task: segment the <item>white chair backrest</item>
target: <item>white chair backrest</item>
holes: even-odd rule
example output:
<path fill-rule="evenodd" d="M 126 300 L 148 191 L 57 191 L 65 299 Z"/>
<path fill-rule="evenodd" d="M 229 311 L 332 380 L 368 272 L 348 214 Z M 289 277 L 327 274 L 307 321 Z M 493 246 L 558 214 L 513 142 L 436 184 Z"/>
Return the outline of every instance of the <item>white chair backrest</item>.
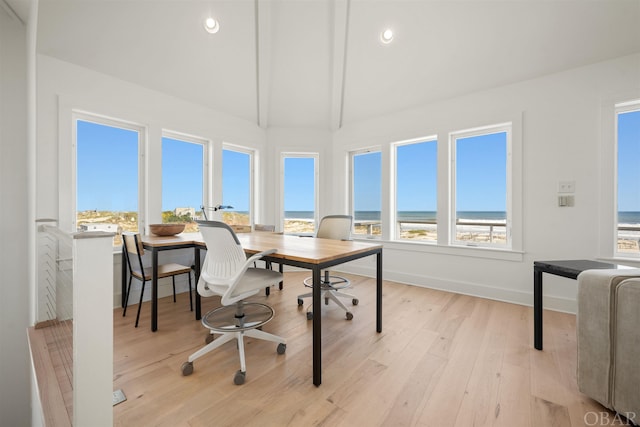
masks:
<path fill-rule="evenodd" d="M 322 238 L 340 240 L 351 240 L 351 236 L 353 219 L 351 215 L 329 215 L 322 218 L 316 234 L 316 238 Z"/>
<path fill-rule="evenodd" d="M 246 256 L 244 251 L 234 232 L 227 224 L 216 221 L 199 221 L 199 228 L 207 247 L 207 251 L 201 271 L 201 275 L 208 283 L 218 285 L 230 285 L 237 276 L 246 262 Z"/>

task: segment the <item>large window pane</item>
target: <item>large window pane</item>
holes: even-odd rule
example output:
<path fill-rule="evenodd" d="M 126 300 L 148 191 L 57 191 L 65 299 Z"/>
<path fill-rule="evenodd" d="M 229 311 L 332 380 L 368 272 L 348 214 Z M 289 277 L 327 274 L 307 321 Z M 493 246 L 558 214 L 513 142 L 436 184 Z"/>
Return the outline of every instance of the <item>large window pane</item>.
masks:
<path fill-rule="evenodd" d="M 224 149 L 222 154 L 223 172 L 223 188 L 222 192 L 223 200 L 221 204 L 225 207 L 222 214 L 222 221 L 230 225 L 251 227 L 251 216 L 252 166 L 252 155 L 248 152 Z"/>
<path fill-rule="evenodd" d="M 428 241 L 437 241 L 437 225 L 436 221 L 437 205 L 437 140 L 430 140 L 416 143 L 400 144 L 396 146 L 396 206 L 397 238 L 402 239 Z"/>
<path fill-rule="evenodd" d="M 640 110 L 636 104 L 636 110 L 617 113 L 617 146 L 618 150 L 617 169 L 618 176 L 617 181 L 618 185 L 617 192 L 617 248 L 618 252 L 627 255 L 640 255 L 639 245 L 640 237 Z"/>
<path fill-rule="evenodd" d="M 194 220 L 201 214 L 200 209 L 203 204 L 204 184 L 204 144 L 196 143 L 163 136 L 162 141 L 162 223 L 172 223 L 177 222 L 186 224 L 185 232 L 193 232 L 198 230 L 197 225 Z"/>
<path fill-rule="evenodd" d="M 381 151 L 374 152 L 352 153 L 352 207 L 354 219 L 354 234 L 365 235 L 372 237 L 381 237 Z"/>
<path fill-rule="evenodd" d="M 138 217 L 139 179 L 138 163 L 139 155 L 139 135 L 138 131 L 82 120 L 76 120 L 76 222 L 79 230 L 100 230 L 118 233 L 114 239 L 114 246 L 121 246 L 121 232 L 126 231 L 139 231 Z"/>
<path fill-rule="evenodd" d="M 476 134 L 472 136 L 466 136 L 462 133 L 455 138 L 455 213 L 455 241 L 473 245 L 477 244 L 504 245 L 508 243 L 506 230 L 507 212 L 507 131 L 492 133 Z"/>
<path fill-rule="evenodd" d="M 313 234 L 316 226 L 316 158 L 299 156 L 293 157 L 288 157 L 285 155 L 283 159 L 284 179 L 284 189 L 283 193 L 284 201 L 284 218 L 283 231 L 286 233 L 298 233 Z"/>

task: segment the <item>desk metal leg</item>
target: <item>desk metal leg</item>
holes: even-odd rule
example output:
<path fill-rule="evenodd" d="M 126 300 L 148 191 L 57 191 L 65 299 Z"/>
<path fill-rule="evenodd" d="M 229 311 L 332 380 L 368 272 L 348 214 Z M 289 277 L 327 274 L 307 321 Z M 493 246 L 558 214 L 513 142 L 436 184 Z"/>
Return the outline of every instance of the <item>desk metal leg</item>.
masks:
<path fill-rule="evenodd" d="M 158 327 L 157 317 L 158 313 L 158 303 L 157 299 L 158 287 L 158 251 L 154 248 L 152 251 L 152 282 L 151 321 L 151 329 L 153 332 L 157 331 Z"/>
<path fill-rule="evenodd" d="M 201 298 L 199 293 L 197 289 L 197 285 L 198 283 L 201 270 L 200 248 L 196 246 L 194 250 L 194 264 L 195 270 L 194 268 L 195 284 L 195 316 L 196 320 L 201 320 Z"/>
<path fill-rule="evenodd" d="M 378 252 L 376 259 L 376 332 L 382 332 L 382 252 Z"/>
<path fill-rule="evenodd" d="M 312 293 L 313 295 L 312 307 L 313 313 L 313 384 L 318 387 L 321 383 L 322 370 L 321 369 L 321 331 L 321 286 L 320 282 L 321 278 L 321 272 L 319 268 L 315 267 L 312 269 L 313 285 Z"/>
<path fill-rule="evenodd" d="M 540 271 L 534 267 L 534 347 L 538 350 L 542 350 L 543 346 L 543 304 L 542 291 L 543 287 L 542 283 L 542 271 Z"/>

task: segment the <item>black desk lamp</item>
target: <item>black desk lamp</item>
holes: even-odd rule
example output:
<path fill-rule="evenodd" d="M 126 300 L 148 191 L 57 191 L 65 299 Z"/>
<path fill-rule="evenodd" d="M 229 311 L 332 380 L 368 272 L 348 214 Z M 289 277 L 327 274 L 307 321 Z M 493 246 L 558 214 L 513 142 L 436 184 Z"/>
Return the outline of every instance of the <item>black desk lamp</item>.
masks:
<path fill-rule="evenodd" d="M 227 205 L 222 205 L 218 204 L 218 205 L 211 207 L 206 207 L 202 205 L 201 206 L 201 210 L 203 214 L 205 220 L 208 220 L 206 212 L 207 210 L 216 212 L 216 211 L 220 210 L 229 209 L 233 209 L 233 206 Z"/>

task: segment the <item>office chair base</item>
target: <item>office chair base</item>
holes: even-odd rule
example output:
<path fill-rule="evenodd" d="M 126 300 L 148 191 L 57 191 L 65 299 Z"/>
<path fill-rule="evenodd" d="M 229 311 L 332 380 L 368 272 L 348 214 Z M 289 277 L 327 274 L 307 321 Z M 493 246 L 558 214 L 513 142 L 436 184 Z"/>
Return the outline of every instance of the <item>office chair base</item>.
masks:
<path fill-rule="evenodd" d="M 242 318 L 236 317 L 237 310 L 237 306 L 223 306 L 210 311 L 202 319 L 202 324 L 208 329 L 217 333 L 224 333 L 236 331 L 244 331 L 259 328 L 270 321 L 274 317 L 274 312 L 272 308 L 264 304 L 256 303 L 244 303 L 242 306 L 243 314 Z"/>
<path fill-rule="evenodd" d="M 243 371 L 238 370 L 234 376 L 234 384 L 237 385 L 242 385 L 245 381 L 246 376 L 246 372 L 241 372 Z"/>
<path fill-rule="evenodd" d="M 181 371 L 183 376 L 188 376 L 192 374 L 193 372 L 193 362 L 184 362 L 181 367 Z"/>

